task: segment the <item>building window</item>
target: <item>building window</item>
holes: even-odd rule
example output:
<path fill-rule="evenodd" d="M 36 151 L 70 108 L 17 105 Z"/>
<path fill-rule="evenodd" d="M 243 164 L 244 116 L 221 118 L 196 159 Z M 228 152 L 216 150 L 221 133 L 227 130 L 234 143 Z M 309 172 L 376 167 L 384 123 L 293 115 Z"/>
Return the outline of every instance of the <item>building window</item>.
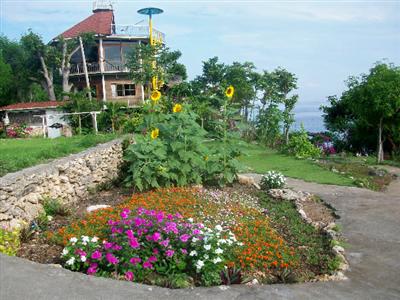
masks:
<path fill-rule="evenodd" d="M 112 97 L 116 97 L 133 96 L 136 94 L 135 89 L 135 85 L 133 84 L 113 84 L 111 85 Z"/>

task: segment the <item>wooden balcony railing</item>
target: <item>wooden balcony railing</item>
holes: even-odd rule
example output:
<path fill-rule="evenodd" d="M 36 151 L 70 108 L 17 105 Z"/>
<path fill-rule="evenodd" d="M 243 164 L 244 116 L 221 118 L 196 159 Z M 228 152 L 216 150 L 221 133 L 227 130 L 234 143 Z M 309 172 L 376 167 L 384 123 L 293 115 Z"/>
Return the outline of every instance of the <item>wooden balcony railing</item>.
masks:
<path fill-rule="evenodd" d="M 120 62 L 105 62 L 104 65 L 104 73 L 126 72 L 129 72 L 129 70 L 124 63 Z M 77 64 L 71 65 L 70 74 L 71 75 L 82 75 L 84 74 L 84 70 L 82 62 L 81 64 Z M 88 74 L 94 74 L 99 73 L 101 72 L 100 65 L 99 63 L 87 63 L 87 66 Z"/>

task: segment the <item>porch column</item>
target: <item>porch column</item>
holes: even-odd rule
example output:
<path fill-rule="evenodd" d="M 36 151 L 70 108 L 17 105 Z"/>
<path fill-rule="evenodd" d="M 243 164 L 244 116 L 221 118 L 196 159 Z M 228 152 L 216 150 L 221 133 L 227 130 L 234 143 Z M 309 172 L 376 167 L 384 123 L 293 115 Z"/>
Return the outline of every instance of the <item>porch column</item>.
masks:
<path fill-rule="evenodd" d="M 107 99 L 106 93 L 105 80 L 104 74 L 105 68 L 104 63 L 105 59 L 104 58 L 104 53 L 103 40 L 101 37 L 99 41 L 100 63 L 100 69 L 102 80 L 102 92 L 103 98 L 102 96 L 103 106 L 104 106 Z"/>

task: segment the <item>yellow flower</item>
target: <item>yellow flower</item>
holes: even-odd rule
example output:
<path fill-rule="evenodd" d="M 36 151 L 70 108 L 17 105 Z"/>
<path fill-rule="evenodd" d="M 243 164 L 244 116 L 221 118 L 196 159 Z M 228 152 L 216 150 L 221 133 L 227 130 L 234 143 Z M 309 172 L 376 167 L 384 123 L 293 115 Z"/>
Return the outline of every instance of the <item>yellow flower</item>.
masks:
<path fill-rule="evenodd" d="M 206 161 L 208 161 L 209 157 L 207 156 L 205 156 L 204 159 Z"/>
<path fill-rule="evenodd" d="M 161 95 L 161 91 L 160 93 L 158 90 L 153 90 L 151 94 L 151 100 L 155 102 L 156 102 L 160 99 Z"/>
<path fill-rule="evenodd" d="M 230 86 L 226 89 L 225 94 L 228 98 L 232 98 L 234 94 L 234 88 L 232 85 Z"/>
<path fill-rule="evenodd" d="M 156 139 L 159 135 L 159 129 L 157 128 L 151 131 L 151 137 L 152 139 Z"/>
<path fill-rule="evenodd" d="M 180 104 L 175 104 L 173 108 L 173 112 L 176 113 L 178 113 L 182 111 L 182 105 Z"/>

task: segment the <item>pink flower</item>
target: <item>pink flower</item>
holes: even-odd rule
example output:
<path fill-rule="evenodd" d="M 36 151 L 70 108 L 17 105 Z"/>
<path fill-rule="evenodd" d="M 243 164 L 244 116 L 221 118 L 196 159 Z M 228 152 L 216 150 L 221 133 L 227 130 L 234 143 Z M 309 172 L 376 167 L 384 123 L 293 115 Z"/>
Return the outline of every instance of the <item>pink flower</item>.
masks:
<path fill-rule="evenodd" d="M 87 271 L 88 276 L 89 275 L 92 275 L 96 273 L 97 271 L 98 264 L 96 263 L 92 263 L 89 267 Z"/>
<path fill-rule="evenodd" d="M 166 253 L 167 258 L 168 257 L 172 257 L 173 256 L 175 251 L 173 250 L 167 250 Z"/>
<path fill-rule="evenodd" d="M 135 226 L 141 226 L 143 223 L 143 219 L 141 218 L 135 218 L 134 220 Z"/>
<path fill-rule="evenodd" d="M 160 244 L 161 245 L 165 247 L 167 247 L 169 243 L 169 239 L 168 239 L 161 241 Z"/>
<path fill-rule="evenodd" d="M 186 234 L 182 234 L 184 235 L 180 236 L 180 240 L 183 242 L 187 242 L 190 237 L 190 235 Z"/>
<path fill-rule="evenodd" d="M 124 209 L 123 209 L 120 215 L 122 219 L 124 219 L 128 218 L 130 211 L 130 210 L 126 208 Z"/>
<path fill-rule="evenodd" d="M 145 209 L 141 207 L 140 206 L 137 210 L 138 214 L 140 215 L 144 213 Z"/>
<path fill-rule="evenodd" d="M 153 265 L 149 262 L 147 261 L 143 263 L 143 268 L 148 269 L 146 268 L 152 269 L 153 267 Z"/>
<path fill-rule="evenodd" d="M 156 262 L 157 261 L 157 257 L 153 256 L 152 256 L 148 258 L 148 261 L 151 262 Z"/>
<path fill-rule="evenodd" d="M 152 236 L 153 241 L 157 241 L 161 238 L 161 234 L 159 232 L 155 232 Z"/>
<path fill-rule="evenodd" d="M 195 235 L 196 235 L 200 234 L 200 230 L 198 229 L 194 229 L 196 230 L 193 230 L 192 234 Z"/>
<path fill-rule="evenodd" d="M 156 254 L 160 254 L 159 253 L 158 249 L 154 248 L 153 250 L 153 254 L 158 255 Z"/>
<path fill-rule="evenodd" d="M 130 247 L 135 248 L 139 248 L 140 246 L 140 244 L 136 238 L 132 238 L 134 239 L 130 239 L 129 242 Z"/>
<path fill-rule="evenodd" d="M 118 250 L 116 251 L 122 250 L 122 246 L 121 246 L 117 244 L 116 243 L 113 247 L 113 250 Z"/>
<path fill-rule="evenodd" d="M 104 246 L 105 249 L 109 249 L 112 248 L 113 244 L 114 243 L 108 242 L 103 242 Z"/>
<path fill-rule="evenodd" d="M 128 281 L 133 281 L 134 277 L 134 276 L 133 272 L 129 271 L 128 271 L 126 272 L 125 273 L 125 279 Z"/>
<path fill-rule="evenodd" d="M 109 253 L 107 253 L 106 256 L 107 261 L 111 264 L 115 265 L 119 263 L 118 257 L 117 259 L 113 254 Z"/>
<path fill-rule="evenodd" d="M 140 257 L 134 257 L 130 259 L 130 263 L 134 265 L 135 265 L 141 262 L 142 261 Z"/>
<path fill-rule="evenodd" d="M 163 221 L 164 217 L 164 212 L 161 211 L 157 213 L 156 216 L 157 222 L 160 223 Z"/>
<path fill-rule="evenodd" d="M 87 255 L 86 252 L 81 249 L 78 249 L 74 252 L 80 256 L 86 256 Z"/>
<path fill-rule="evenodd" d="M 92 253 L 91 258 L 93 259 L 97 259 L 95 260 L 100 259 L 102 258 L 102 253 L 98 250 L 96 250 L 96 251 Z"/>
<path fill-rule="evenodd" d="M 182 248 L 181 251 L 182 253 L 186 255 L 188 252 L 186 249 Z"/>
<path fill-rule="evenodd" d="M 133 239 L 134 238 L 134 234 L 132 230 L 131 229 L 126 231 L 126 235 L 127 235 L 129 239 Z"/>

